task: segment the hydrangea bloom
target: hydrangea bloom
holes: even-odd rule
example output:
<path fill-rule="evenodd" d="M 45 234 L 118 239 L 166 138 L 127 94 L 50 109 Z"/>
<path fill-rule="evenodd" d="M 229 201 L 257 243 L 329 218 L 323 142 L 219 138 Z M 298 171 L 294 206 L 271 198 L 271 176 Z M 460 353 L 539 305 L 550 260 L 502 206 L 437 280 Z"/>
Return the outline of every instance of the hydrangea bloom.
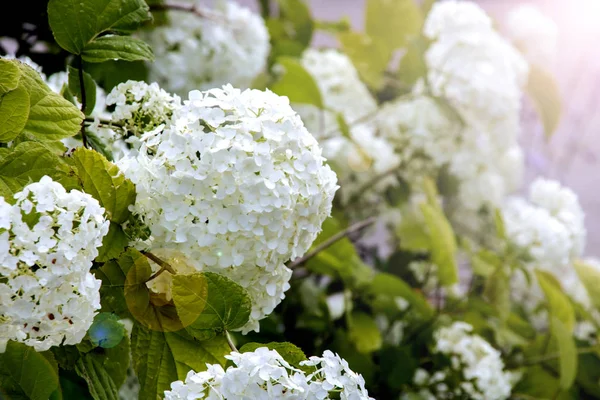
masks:
<path fill-rule="evenodd" d="M 168 13 L 169 21 L 167 25 L 155 27 L 144 35 L 144 39 L 151 45 L 157 59 L 149 65 L 150 81 L 156 81 L 163 87 L 184 97 L 191 90 L 198 89 L 203 90 L 221 86 L 228 83 L 241 88 L 248 88 L 252 81 L 265 67 L 270 48 L 268 32 L 263 19 L 258 15 L 232 1 L 220 1 L 215 10 L 202 10 L 209 16 L 201 17 L 190 12 L 172 11 Z"/>
<path fill-rule="evenodd" d="M 554 61 L 557 51 L 558 29 L 556 23 L 551 19 L 543 14 L 538 8 L 531 4 L 521 4 L 510 11 L 506 21 L 506 32 L 508 36 L 513 42 L 523 53 L 529 62 L 541 65 L 551 64 Z"/>
<path fill-rule="evenodd" d="M 262 347 L 252 352 L 241 353 L 233 352 L 225 357 L 235 364 L 225 370 L 219 365 L 207 364 L 207 370 L 199 373 L 192 371 L 188 373 L 185 382 L 179 381 L 171 383 L 171 391 L 165 391 L 165 400 L 215 399 L 254 399 L 258 400 L 283 399 L 323 399 L 338 398 L 342 400 L 371 400 L 364 386 L 364 378 L 349 369 L 347 362 L 330 351 L 325 351 L 322 357 L 311 357 L 306 361 L 301 362 L 301 366 L 314 367 L 315 371 L 309 374 L 292 366 L 282 358 L 277 351 Z M 335 393 L 336 397 L 330 397 L 330 393 Z"/>
<path fill-rule="evenodd" d="M 504 370 L 504 366 L 500 352 L 491 346 L 488 342 L 478 335 L 471 333 L 473 329 L 471 325 L 463 322 L 454 322 L 451 326 L 438 329 L 434 334 L 435 344 L 433 352 L 446 355 L 449 359 L 450 366 L 430 374 L 422 369 L 418 369 L 413 379 L 414 384 L 422 389 L 419 393 L 426 399 L 453 398 L 467 398 L 477 400 L 501 400 L 509 398 L 515 378 L 513 374 Z M 460 383 L 456 384 L 457 378 Z"/>
<path fill-rule="evenodd" d="M 96 310 L 100 309 L 99 282 L 89 271 L 108 230 L 109 224 L 99 203 L 88 194 L 75 190 L 67 192 L 62 185 L 45 176 L 38 182 L 29 184 L 14 196 L 16 202 L 13 206 L 0 197 L 0 351 L 4 351 L 8 340 L 20 341 L 40 351 L 44 351 L 55 345 L 79 343 L 92 323 Z"/>
<path fill-rule="evenodd" d="M 241 91 L 228 85 L 221 89 L 214 89 L 206 92 L 192 91 L 184 106 L 176 111 L 171 123 L 162 130 L 148 133 L 142 137 L 140 151 L 120 160 L 117 166 L 135 183 L 138 195 L 133 211 L 142 217 L 152 234 L 152 244 L 138 243 L 143 247 L 151 246 L 176 250 L 193 260 L 199 270 L 206 269 L 229 277 L 248 289 L 254 305 L 251 321 L 244 330 L 258 329 L 258 320 L 270 312 L 281 300 L 291 273 L 282 263 L 303 255 L 309 248 L 321 229 L 322 222 L 330 215 L 333 197 L 337 188 L 335 175 L 325 163 L 316 140 L 307 131 L 285 97 L 280 97 L 269 91 L 247 90 Z"/>

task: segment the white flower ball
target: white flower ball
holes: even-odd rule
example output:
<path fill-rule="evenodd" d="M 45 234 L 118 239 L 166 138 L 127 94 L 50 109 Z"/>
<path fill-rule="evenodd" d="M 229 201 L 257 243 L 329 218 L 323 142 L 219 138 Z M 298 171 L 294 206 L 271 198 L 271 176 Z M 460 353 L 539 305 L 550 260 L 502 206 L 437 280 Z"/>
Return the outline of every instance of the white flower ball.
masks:
<path fill-rule="evenodd" d="M 213 10 L 203 10 L 208 16 L 202 17 L 186 11 L 170 11 L 168 15 L 169 21 L 166 26 L 158 26 L 144 34 L 144 38 L 151 46 L 155 55 L 155 61 L 149 64 L 150 81 L 156 81 L 169 91 L 185 97 L 190 90 L 198 89 L 203 90 L 221 86 L 228 83 L 240 88 L 248 88 L 256 76 L 265 69 L 270 49 L 269 36 L 264 20 L 258 15 L 232 1 L 218 2 L 217 8 Z"/>
<path fill-rule="evenodd" d="M 142 243 L 138 245 L 177 250 L 195 262 L 199 270 L 209 270 L 230 277 L 246 288 L 252 286 L 253 295 L 252 329 L 258 328 L 257 320 L 264 317 L 281 300 L 290 272 L 282 263 L 301 256 L 307 251 L 320 231 L 323 221 L 330 215 L 333 197 L 338 187 L 336 176 L 325 163 L 316 141 L 304 127 L 301 120 L 290 107 L 288 100 L 269 91 L 247 90 L 241 91 L 228 85 L 221 89 L 214 89 L 206 92 L 192 91 L 189 99 L 162 131 L 144 136 L 138 153 L 121 159 L 117 164 L 126 176 L 135 183 L 138 195 L 133 211 L 141 217 L 151 231 L 151 244 Z"/>
<path fill-rule="evenodd" d="M 364 378 L 349 369 L 347 362 L 328 350 L 324 352 L 323 357 L 313 357 L 300 363 L 306 366 L 315 367 L 315 372 L 308 375 L 303 371 L 292 366 L 275 350 L 270 350 L 265 347 L 261 347 L 252 352 L 241 353 L 233 352 L 225 357 L 235 364 L 225 370 L 219 365 L 207 364 L 207 370 L 202 372 L 189 371 L 185 381 L 172 382 L 170 391 L 165 391 L 165 400 L 205 399 L 212 400 L 254 399 L 258 400 L 281 399 L 307 400 L 318 399 L 330 399 L 330 392 L 335 393 L 342 400 L 371 400 L 364 386 Z"/>
<path fill-rule="evenodd" d="M 12 206 L 0 197 L 0 351 L 4 351 L 8 340 L 22 342 L 38 351 L 43 351 L 60 344 L 70 345 L 80 343 L 100 306 L 99 282 L 89 271 L 110 225 L 97 201 L 88 194 L 75 190 L 67 192 L 62 185 L 45 176 L 39 182 L 30 184 L 14 196 L 16 203 Z"/>

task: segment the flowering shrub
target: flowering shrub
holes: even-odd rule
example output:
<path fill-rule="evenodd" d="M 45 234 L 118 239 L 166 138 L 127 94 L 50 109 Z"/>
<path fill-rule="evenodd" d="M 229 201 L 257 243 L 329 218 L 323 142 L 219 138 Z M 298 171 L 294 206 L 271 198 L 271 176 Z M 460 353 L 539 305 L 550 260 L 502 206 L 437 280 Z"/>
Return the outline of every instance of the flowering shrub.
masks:
<path fill-rule="evenodd" d="M 558 33 L 552 21 L 529 5 L 509 13 L 504 36 L 483 9 L 468 0 L 367 0 L 364 32 L 353 31 L 346 22 L 315 22 L 304 0 L 261 1 L 259 12 L 225 0 L 210 7 L 195 1 L 139 0 L 51 0 L 45 5 L 17 4 L 22 21 L 3 30 L 0 64 L 0 397 L 11 399 L 393 399 L 600 399 L 600 356 L 598 350 L 600 261 L 585 256 L 585 216 L 576 194 L 559 182 L 539 176 L 522 196 L 524 164 L 521 113 L 525 101 L 533 102 L 548 138 L 557 126 L 559 97 L 551 74 L 544 69 L 553 60 Z M 323 29 L 338 38 L 338 48 L 311 48 L 313 33 Z M 34 33 L 23 40 L 23 26 Z"/>

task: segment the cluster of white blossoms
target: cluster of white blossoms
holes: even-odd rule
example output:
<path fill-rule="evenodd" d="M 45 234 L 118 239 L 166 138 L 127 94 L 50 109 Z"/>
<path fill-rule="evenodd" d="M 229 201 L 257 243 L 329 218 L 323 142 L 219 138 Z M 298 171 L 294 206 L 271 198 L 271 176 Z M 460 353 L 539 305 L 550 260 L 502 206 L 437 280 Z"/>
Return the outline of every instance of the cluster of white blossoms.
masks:
<path fill-rule="evenodd" d="M 225 370 L 218 364 L 207 364 L 207 370 L 202 372 L 189 371 L 185 381 L 172 382 L 170 391 L 165 391 L 165 400 L 185 400 L 204 399 L 208 400 L 237 399 L 254 399 L 259 400 L 282 399 L 306 400 L 313 399 L 369 400 L 370 398 L 364 386 L 364 378 L 350 369 L 347 362 L 328 350 L 324 352 L 323 357 L 311 357 L 299 364 L 315 370 L 309 373 L 291 366 L 277 351 L 262 347 L 252 352 L 241 353 L 233 352 L 225 357 L 235 364 Z"/>
<path fill-rule="evenodd" d="M 304 67 L 311 75 L 319 88 L 324 106 L 324 111 L 312 105 L 297 104 L 292 106 L 299 113 L 310 132 L 316 137 L 323 148 L 323 154 L 336 171 L 342 187 L 340 193 L 342 202 L 347 203 L 375 177 L 393 169 L 399 165 L 400 160 L 386 139 L 375 135 L 375 127 L 366 120 L 377 112 L 377 102 L 360 78 L 350 59 L 345 54 L 333 49 L 306 49 L 301 60 Z M 377 182 L 377 193 L 367 192 L 362 196 L 361 201 L 371 203 L 381 199 L 381 192 L 386 188 L 397 183 L 397 179 L 391 175 Z M 349 125 L 349 131 L 346 136 L 340 128 L 338 118 L 342 118 Z"/>
<path fill-rule="evenodd" d="M 265 69 L 270 49 L 268 30 L 263 19 L 258 15 L 232 1 L 222 1 L 217 3 L 216 8 L 211 10 L 205 9 L 197 2 L 196 7 L 202 12 L 203 16 L 187 11 L 168 11 L 169 22 L 165 25 L 154 27 L 143 35 L 144 40 L 151 44 L 156 60 L 148 64 L 150 81 L 155 81 L 168 90 L 185 97 L 190 90 L 204 90 L 221 86 L 228 83 L 240 88 L 248 88 L 256 76 Z"/>
<path fill-rule="evenodd" d="M 516 246 L 528 256 L 529 269 L 539 268 L 561 277 L 561 282 L 566 292 L 582 303 L 586 302 L 585 291 L 572 265 L 573 261 L 582 255 L 586 236 L 586 230 L 584 224 L 584 214 L 578 201 L 577 195 L 567 188 L 563 187 L 556 181 L 539 178 L 530 185 L 528 200 L 518 197 L 509 198 L 502 210 L 507 237 Z M 536 327 L 545 328 L 548 323 L 546 310 L 537 308 L 545 299 L 543 292 L 535 280 L 535 274 L 529 273 L 535 283 L 531 284 L 523 272 L 518 271 L 511 278 L 511 296 L 519 302 L 530 315 Z"/>
<path fill-rule="evenodd" d="M 557 50 L 558 30 L 556 23 L 551 19 L 542 13 L 538 8 L 531 4 L 523 4 L 516 7 L 509 12 L 505 25 L 507 35 L 515 45 L 525 56 L 529 62 L 539 65 L 550 65 L 554 62 Z"/>
<path fill-rule="evenodd" d="M 134 148 L 139 148 L 139 137 L 145 133 L 163 127 L 171 118 L 175 110 L 181 107 L 181 99 L 176 95 L 172 95 L 161 88 L 154 82 L 150 84 L 140 81 L 129 81 L 118 84 L 106 97 L 106 105 L 115 107 L 111 117 L 112 121 L 124 127 L 123 138 Z"/>
<path fill-rule="evenodd" d="M 450 366 L 431 374 L 423 369 L 418 369 L 413 379 L 415 385 L 422 388 L 418 393 L 425 399 L 456 398 L 467 398 L 477 400 L 499 400 L 508 399 L 518 375 L 504 370 L 504 366 L 500 352 L 479 335 L 471 333 L 474 327 L 464 322 L 454 322 L 451 326 L 439 328 L 434 334 L 435 346 L 432 353 L 443 354 L 449 358 Z M 456 385 L 456 379 L 459 379 L 460 383 Z"/>
<path fill-rule="evenodd" d="M 519 114 L 521 107 L 522 88 L 528 75 L 528 65 L 519 53 L 493 29 L 491 20 L 479 6 L 472 2 L 450 0 L 434 4 L 425 22 L 423 33 L 432 42 L 425 55 L 425 61 L 428 68 L 427 89 L 435 96 L 443 97 L 457 113 L 464 124 L 464 128 L 460 135 L 460 145 L 449 164 L 449 172 L 460 180 L 457 197 L 463 207 L 476 211 L 483 205 L 498 205 L 506 195 L 516 188 L 520 182 L 523 168 L 523 156 L 517 141 L 519 130 Z"/>
<path fill-rule="evenodd" d="M 109 227 L 109 222 L 105 219 L 104 210 L 95 199 L 88 194 L 76 190 L 66 191 L 64 187 L 45 175 L 39 182 L 29 184 L 14 196 L 15 204 L 11 205 L 0 197 L 0 352 L 3 352 L 9 340 L 22 342 L 38 351 L 43 351 L 60 344 L 70 345 L 79 343 L 92 323 L 96 312 L 100 307 L 100 282 L 90 273 L 90 269 Z"/>
<path fill-rule="evenodd" d="M 242 331 L 258 330 L 258 320 L 269 314 L 284 296 L 292 272 L 283 263 L 301 256 L 307 251 L 320 231 L 323 221 L 330 215 L 333 198 L 338 187 L 335 173 L 326 164 L 316 141 L 303 125 L 298 115 L 292 110 L 286 97 L 280 97 L 269 91 L 248 90 L 242 91 L 228 85 L 204 92 L 192 91 L 182 107 L 176 110 L 170 123 L 161 130 L 154 130 L 142 136 L 139 150 L 116 162 L 126 176 L 135 183 L 138 196 L 133 210 L 151 230 L 150 242 L 136 243 L 139 248 L 161 248 L 179 251 L 195 263 L 195 268 L 219 273 L 232 279 L 247 289 L 253 301 L 252 317 Z"/>

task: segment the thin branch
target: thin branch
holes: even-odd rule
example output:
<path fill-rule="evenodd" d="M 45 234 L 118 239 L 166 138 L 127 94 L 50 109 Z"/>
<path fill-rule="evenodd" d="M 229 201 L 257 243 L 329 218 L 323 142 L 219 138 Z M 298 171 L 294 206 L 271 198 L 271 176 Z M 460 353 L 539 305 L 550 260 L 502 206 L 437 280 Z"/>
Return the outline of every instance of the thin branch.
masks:
<path fill-rule="evenodd" d="M 149 252 L 144 252 L 143 254 L 149 259 L 157 264 L 162 268 L 160 269 L 164 269 L 174 275 L 177 274 L 177 273 L 172 266 L 155 255 L 153 253 Z"/>
<path fill-rule="evenodd" d="M 109 120 L 100 118 L 88 117 L 84 118 L 84 122 L 89 123 L 91 124 L 96 122 L 97 119 L 100 124 L 101 125 L 109 128 L 116 127 L 121 129 L 125 129 L 125 127 L 123 124 Z"/>
<path fill-rule="evenodd" d="M 80 88 L 81 96 L 81 110 L 85 116 L 85 111 L 87 103 L 86 98 L 85 84 L 83 72 L 83 62 L 81 54 L 78 58 L 78 71 Z M 85 131 L 85 117 L 81 124 L 81 133 L 83 145 L 86 148 L 88 148 L 88 143 Z"/>
<path fill-rule="evenodd" d="M 402 167 L 399 165 L 391 168 L 369 180 L 360 187 L 349 199 L 348 204 L 350 205 L 354 203 L 366 192 L 373 187 L 382 180 L 390 175 L 391 175 L 398 171 Z"/>
<path fill-rule="evenodd" d="M 147 283 L 153 280 L 159 276 L 168 269 L 164 268 L 166 267 L 161 267 L 160 270 L 150 277 L 146 282 Z"/>
<path fill-rule="evenodd" d="M 227 342 L 229 346 L 232 351 L 239 352 L 235 345 L 234 344 L 228 331 L 226 329 L 225 331 L 225 335 Z"/>
<path fill-rule="evenodd" d="M 295 260 L 287 266 L 291 269 L 293 269 L 303 264 L 307 261 L 315 256 L 322 251 L 326 249 L 338 241 L 347 236 L 364 228 L 369 225 L 373 224 L 376 220 L 375 216 L 370 218 L 352 225 L 346 229 L 337 233 L 319 245 L 312 251 L 308 253 L 304 256 Z"/>
<path fill-rule="evenodd" d="M 202 9 L 195 4 L 186 4 L 164 3 L 154 4 L 150 5 L 150 11 L 167 11 L 171 10 L 176 11 L 182 11 L 191 13 L 199 17 L 218 22 L 226 22 L 223 16 L 218 14 L 208 12 Z"/>

